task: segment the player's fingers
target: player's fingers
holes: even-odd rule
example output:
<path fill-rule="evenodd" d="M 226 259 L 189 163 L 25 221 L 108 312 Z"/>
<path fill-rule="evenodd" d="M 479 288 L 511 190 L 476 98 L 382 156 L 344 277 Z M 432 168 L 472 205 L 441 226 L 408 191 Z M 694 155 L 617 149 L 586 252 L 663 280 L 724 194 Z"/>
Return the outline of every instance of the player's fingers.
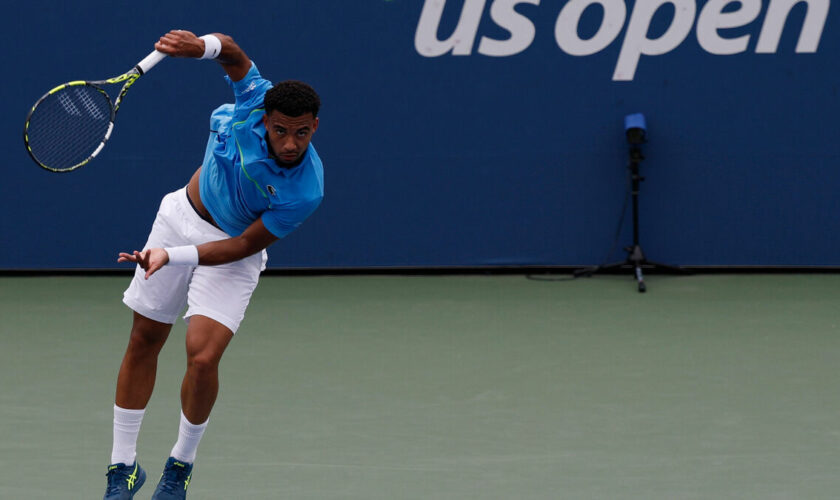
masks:
<path fill-rule="evenodd" d="M 159 41 L 155 45 L 157 49 L 166 52 L 174 52 L 178 48 L 179 42 L 181 38 L 174 30 L 160 37 Z"/>
<path fill-rule="evenodd" d="M 184 48 L 194 41 L 197 37 L 194 33 L 184 30 L 173 30 L 161 37 L 161 42 L 167 45 L 173 46 L 177 48 Z"/>
<path fill-rule="evenodd" d="M 145 279 L 147 279 L 148 280 L 150 276 L 154 274 L 157 270 L 159 270 L 162 266 L 158 264 L 152 264 L 148 269 L 145 275 Z"/>
<path fill-rule="evenodd" d="M 148 264 L 147 251 L 142 251 L 144 252 L 134 251 L 134 257 L 136 258 L 136 262 L 144 269 L 148 269 Z"/>
<path fill-rule="evenodd" d="M 134 255 L 123 252 L 121 252 L 117 255 L 119 255 L 118 262 L 136 262 L 136 258 Z"/>
<path fill-rule="evenodd" d="M 154 46 L 157 51 L 170 55 L 172 55 L 175 50 L 171 43 L 166 41 L 162 37 L 161 40 L 157 42 Z"/>

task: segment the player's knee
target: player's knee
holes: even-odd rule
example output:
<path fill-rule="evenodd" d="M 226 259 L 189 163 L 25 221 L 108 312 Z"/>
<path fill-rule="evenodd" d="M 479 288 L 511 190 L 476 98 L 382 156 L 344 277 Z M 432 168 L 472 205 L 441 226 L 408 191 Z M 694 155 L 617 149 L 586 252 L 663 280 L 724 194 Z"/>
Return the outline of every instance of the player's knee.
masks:
<path fill-rule="evenodd" d="M 200 375 L 217 373 L 220 360 L 220 356 L 209 350 L 205 350 L 197 352 L 189 353 L 187 362 L 189 370 L 198 375 Z"/>
<path fill-rule="evenodd" d="M 161 350 L 167 339 L 171 325 L 156 324 L 140 321 L 135 321 L 131 331 L 128 351 L 137 355 L 156 354 Z"/>
<path fill-rule="evenodd" d="M 157 356 L 161 350 L 165 342 L 165 336 L 163 339 L 140 332 L 133 332 L 129 341 L 128 354 L 136 357 Z"/>

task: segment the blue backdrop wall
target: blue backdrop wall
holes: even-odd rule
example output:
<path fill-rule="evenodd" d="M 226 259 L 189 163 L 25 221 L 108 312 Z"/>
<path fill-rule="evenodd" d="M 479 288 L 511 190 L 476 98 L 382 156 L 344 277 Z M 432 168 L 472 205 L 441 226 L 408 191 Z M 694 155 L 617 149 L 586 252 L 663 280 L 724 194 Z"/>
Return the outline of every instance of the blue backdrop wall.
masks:
<path fill-rule="evenodd" d="M 161 196 L 184 185 L 202 157 L 211 109 L 232 98 L 216 63 L 166 59 L 130 90 L 108 146 L 94 162 L 70 174 L 53 174 L 37 168 L 26 155 L 21 138 L 25 115 L 38 96 L 62 81 L 103 78 L 123 72 L 148 53 L 157 37 L 170 29 L 231 33 L 270 80 L 296 78 L 310 82 L 322 95 L 321 126 L 314 140 L 325 163 L 326 195 L 321 208 L 296 232 L 271 247 L 269 265 L 278 268 L 410 266 L 585 265 L 620 259 L 631 237 L 628 210 L 617 250 L 609 255 L 628 187 L 623 116 L 643 111 L 648 127 L 640 202 L 641 240 L 649 258 L 681 265 L 840 266 L 840 183 L 838 15 L 830 0 L 672 0 L 524 0 L 321 0 L 162 2 L 50 2 L 34 0 L 8 6 L 2 24 L 6 48 L 2 94 L 6 105 L 0 137 L 6 156 L 0 188 L 0 269 L 117 268 L 116 253 L 143 245 Z"/>

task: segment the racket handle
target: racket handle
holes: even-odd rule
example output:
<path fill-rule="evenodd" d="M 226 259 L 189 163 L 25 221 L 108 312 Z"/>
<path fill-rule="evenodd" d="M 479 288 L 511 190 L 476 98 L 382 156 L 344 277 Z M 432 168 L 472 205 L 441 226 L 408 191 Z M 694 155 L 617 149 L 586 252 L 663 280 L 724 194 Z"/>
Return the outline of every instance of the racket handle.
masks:
<path fill-rule="evenodd" d="M 141 75 L 144 74 L 154 67 L 154 66 L 166 57 L 166 54 L 155 50 L 138 63 L 136 66 Z"/>

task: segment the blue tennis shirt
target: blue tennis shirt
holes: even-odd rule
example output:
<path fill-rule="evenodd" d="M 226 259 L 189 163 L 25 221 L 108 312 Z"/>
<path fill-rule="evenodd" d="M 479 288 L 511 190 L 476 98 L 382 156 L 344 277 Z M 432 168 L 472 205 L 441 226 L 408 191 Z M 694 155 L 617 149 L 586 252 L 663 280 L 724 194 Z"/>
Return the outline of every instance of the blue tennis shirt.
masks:
<path fill-rule="evenodd" d="M 274 85 L 261 77 L 256 65 L 252 64 L 251 69 L 241 81 L 233 82 L 228 76 L 224 77 L 234 91 L 235 103 L 222 105 L 212 112 L 210 122 L 210 132 L 200 175 L 200 194 L 202 202 L 218 226 L 229 235 L 237 236 L 260 217 L 268 230 L 280 239 L 294 230 L 319 206 L 324 194 L 322 162 L 311 142 L 297 167 L 282 168 L 270 157 L 263 120 L 264 112 L 263 106 L 264 94 Z"/>

